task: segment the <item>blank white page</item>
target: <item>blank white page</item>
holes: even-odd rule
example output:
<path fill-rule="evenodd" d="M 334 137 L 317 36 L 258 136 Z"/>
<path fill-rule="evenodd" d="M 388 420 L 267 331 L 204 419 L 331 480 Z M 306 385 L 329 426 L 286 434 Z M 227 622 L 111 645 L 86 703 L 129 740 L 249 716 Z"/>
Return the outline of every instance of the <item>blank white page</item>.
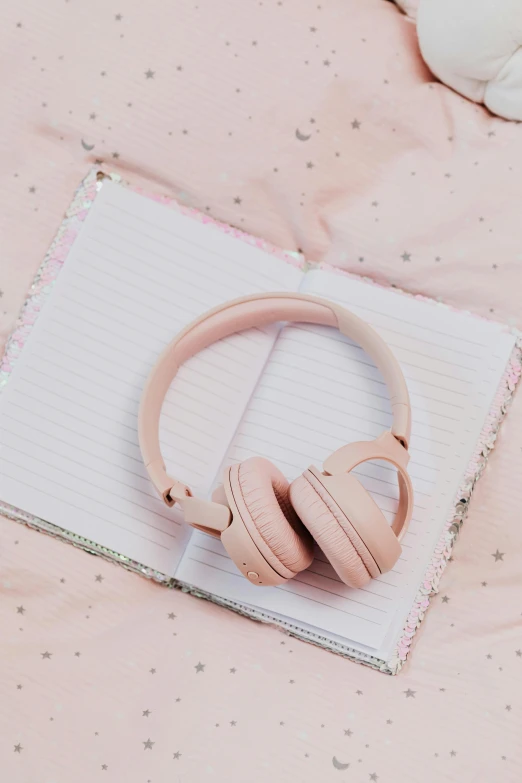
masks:
<path fill-rule="evenodd" d="M 105 181 L 19 358 L 0 401 L 0 500 L 171 576 L 190 532 L 156 495 L 143 466 L 137 438 L 137 413 L 144 383 L 160 352 L 182 327 L 204 311 L 234 297 L 269 290 L 296 290 L 303 274 L 282 260 L 111 182 Z M 168 471 L 204 494 L 209 488 L 274 341 L 276 330 L 266 329 L 239 334 L 216 344 L 185 364 L 170 389 L 161 415 L 161 442 Z"/>
<path fill-rule="evenodd" d="M 393 569 L 358 591 L 345 587 L 319 549 L 310 569 L 277 588 L 257 588 L 243 580 L 219 542 L 199 533 L 193 536 L 178 570 L 178 577 L 219 596 L 292 620 L 333 639 L 348 642 L 359 649 L 384 656 L 400 630 L 447 517 L 514 344 L 514 338 L 500 326 L 338 274 L 318 270 L 307 274 L 300 290 L 337 301 L 368 321 L 387 341 L 401 365 L 410 391 L 413 415 L 410 470 L 415 492 L 415 506 L 408 534 L 403 539 L 403 554 Z M 312 463 L 320 468 L 327 455 L 348 442 L 372 439 L 391 426 L 391 410 L 384 381 L 370 359 L 360 348 L 332 329 L 300 324 L 286 327 L 280 335 L 229 452 L 228 461 L 239 461 L 256 454 L 273 460 L 291 481 Z M 388 463 L 364 463 L 354 471 L 391 522 L 396 509 L 398 494 L 395 471 Z"/>

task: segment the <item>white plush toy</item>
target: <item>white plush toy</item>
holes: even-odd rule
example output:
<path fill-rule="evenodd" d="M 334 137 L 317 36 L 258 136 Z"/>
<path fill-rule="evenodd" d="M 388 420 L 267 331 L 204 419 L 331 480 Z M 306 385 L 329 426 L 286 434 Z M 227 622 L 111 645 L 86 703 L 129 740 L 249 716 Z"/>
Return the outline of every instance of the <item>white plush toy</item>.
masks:
<path fill-rule="evenodd" d="M 471 100 L 485 105 L 491 112 L 507 119 L 522 121 L 522 0 L 395 0 L 405 13 L 416 21 L 420 50 L 425 61 L 432 72 L 444 83 Z"/>

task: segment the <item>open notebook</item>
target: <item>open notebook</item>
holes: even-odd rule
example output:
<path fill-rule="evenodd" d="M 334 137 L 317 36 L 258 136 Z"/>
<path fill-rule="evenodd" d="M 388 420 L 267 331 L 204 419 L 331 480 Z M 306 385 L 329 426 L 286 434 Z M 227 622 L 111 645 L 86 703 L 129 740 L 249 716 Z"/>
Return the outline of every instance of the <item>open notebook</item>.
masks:
<path fill-rule="evenodd" d="M 92 548 L 173 579 L 185 587 L 258 618 L 283 625 L 296 634 L 391 672 L 398 668 L 398 644 L 436 546 L 447 523 L 514 346 L 516 338 L 501 326 L 332 271 L 317 269 L 308 272 L 276 255 L 105 179 L 69 251 L 68 256 L 0 396 L 0 501 L 20 510 L 19 516 L 53 524 Z M 275 290 L 310 293 L 340 302 L 373 325 L 392 348 L 406 375 L 413 411 L 410 472 L 415 490 L 415 508 L 400 560 L 394 569 L 358 591 L 344 587 L 319 549 L 311 568 L 283 586 L 259 589 L 241 577 L 218 540 L 183 526 L 177 511 L 167 509 L 156 495 L 142 464 L 137 436 L 137 411 L 145 379 L 163 347 L 187 322 L 218 303 L 249 293 Z M 212 346 L 186 363 L 171 387 L 161 416 L 161 440 L 167 470 L 204 496 L 212 492 L 225 464 L 259 454 L 270 459 L 291 479 L 347 442 L 374 438 L 391 424 L 390 408 L 385 384 L 368 356 L 334 330 L 305 324 L 249 330 Z M 365 463 L 355 471 L 391 521 L 398 500 L 394 470 L 384 463 Z"/>

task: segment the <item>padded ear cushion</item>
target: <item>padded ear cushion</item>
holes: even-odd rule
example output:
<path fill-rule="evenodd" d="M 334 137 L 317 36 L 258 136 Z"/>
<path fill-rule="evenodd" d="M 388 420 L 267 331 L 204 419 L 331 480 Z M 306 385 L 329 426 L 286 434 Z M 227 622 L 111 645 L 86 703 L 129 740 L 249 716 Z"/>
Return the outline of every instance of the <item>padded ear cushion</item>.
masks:
<path fill-rule="evenodd" d="M 307 471 L 290 485 L 289 495 L 293 506 L 304 524 L 310 532 L 343 582 L 351 587 L 358 588 L 364 586 L 373 578 L 379 576 L 380 572 L 371 554 L 347 517 L 321 483 L 310 471 Z"/>
<path fill-rule="evenodd" d="M 232 467 L 231 472 L 237 475 L 231 477 L 233 485 L 237 486 L 236 477 L 239 486 L 242 500 L 248 516 L 244 521 L 254 541 L 262 553 L 275 570 L 281 573 L 280 563 L 294 575 L 307 568 L 313 560 L 313 541 L 293 510 L 288 497 L 289 483 L 281 472 L 269 460 L 259 457 L 254 457 Z"/>

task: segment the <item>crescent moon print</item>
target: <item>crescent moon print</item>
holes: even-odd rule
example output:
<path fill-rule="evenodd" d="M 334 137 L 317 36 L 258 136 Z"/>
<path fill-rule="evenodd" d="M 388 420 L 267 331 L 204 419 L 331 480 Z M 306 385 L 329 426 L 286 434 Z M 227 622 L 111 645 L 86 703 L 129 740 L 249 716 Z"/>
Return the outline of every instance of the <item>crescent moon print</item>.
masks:
<path fill-rule="evenodd" d="M 335 756 L 332 759 L 332 763 L 334 767 L 338 770 L 345 770 L 351 765 L 348 763 L 344 763 L 340 762 Z"/>
<path fill-rule="evenodd" d="M 306 135 L 301 133 L 299 129 L 297 128 L 295 132 L 296 137 L 301 141 L 306 141 L 310 139 L 312 135 Z"/>
<path fill-rule="evenodd" d="M 82 139 L 81 142 L 82 147 L 87 151 L 91 151 L 94 149 L 95 145 L 96 144 L 91 144 L 91 145 L 87 143 Z"/>

